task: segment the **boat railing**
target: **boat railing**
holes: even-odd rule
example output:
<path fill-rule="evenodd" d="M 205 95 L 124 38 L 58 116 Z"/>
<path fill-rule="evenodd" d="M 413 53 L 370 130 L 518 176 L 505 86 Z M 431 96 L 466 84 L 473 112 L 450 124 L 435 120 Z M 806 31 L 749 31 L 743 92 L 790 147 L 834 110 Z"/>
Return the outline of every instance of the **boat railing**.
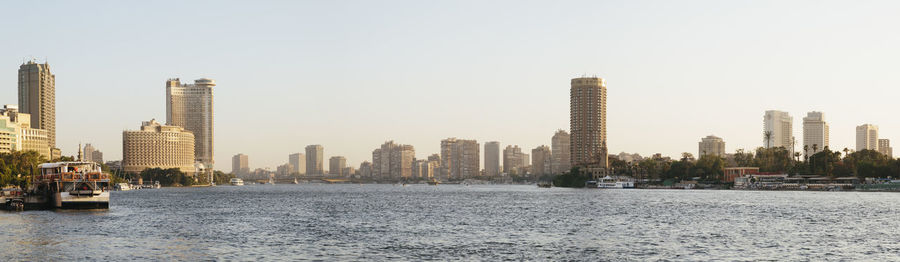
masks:
<path fill-rule="evenodd" d="M 78 173 L 72 172 L 64 172 L 66 173 L 52 174 L 45 174 L 35 177 L 36 180 L 42 180 L 55 181 L 57 180 L 65 182 L 74 181 L 85 181 L 108 182 L 110 177 L 106 174 L 99 172 Z"/>

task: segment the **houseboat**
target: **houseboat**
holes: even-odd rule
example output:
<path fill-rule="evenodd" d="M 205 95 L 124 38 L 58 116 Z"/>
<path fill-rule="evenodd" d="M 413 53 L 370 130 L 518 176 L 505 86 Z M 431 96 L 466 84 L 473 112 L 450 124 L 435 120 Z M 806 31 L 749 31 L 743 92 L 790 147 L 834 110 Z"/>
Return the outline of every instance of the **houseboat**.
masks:
<path fill-rule="evenodd" d="M 93 162 L 76 161 L 72 162 L 63 162 L 47 163 L 39 165 L 40 173 L 34 176 L 32 194 L 47 196 L 47 205 L 51 208 L 74 209 L 108 209 L 111 189 L 109 176 L 101 172 L 100 166 Z"/>

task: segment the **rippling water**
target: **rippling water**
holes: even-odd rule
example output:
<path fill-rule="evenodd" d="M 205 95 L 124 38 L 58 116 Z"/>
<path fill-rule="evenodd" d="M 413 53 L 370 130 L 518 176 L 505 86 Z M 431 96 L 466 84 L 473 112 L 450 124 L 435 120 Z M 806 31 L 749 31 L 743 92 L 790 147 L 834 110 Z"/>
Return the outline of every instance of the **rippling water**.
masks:
<path fill-rule="evenodd" d="M 420 260 L 823 260 L 900 260 L 900 236 L 894 232 L 900 225 L 900 194 L 844 192 L 772 192 L 726 191 L 541 189 L 533 186 L 465 186 L 321 185 L 251 185 L 240 187 L 222 186 L 211 188 L 174 188 L 113 192 L 110 211 L 97 212 L 49 211 L 0 212 L 0 254 L 4 260 Z"/>

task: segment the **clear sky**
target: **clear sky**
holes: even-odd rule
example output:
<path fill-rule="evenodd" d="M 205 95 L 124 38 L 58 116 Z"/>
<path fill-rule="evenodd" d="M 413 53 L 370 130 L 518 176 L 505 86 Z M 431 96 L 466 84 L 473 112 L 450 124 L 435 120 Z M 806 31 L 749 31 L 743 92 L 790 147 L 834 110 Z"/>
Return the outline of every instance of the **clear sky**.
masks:
<path fill-rule="evenodd" d="M 712 134 L 725 138 L 727 151 L 762 146 L 762 117 L 766 109 L 788 110 L 794 117 L 795 137 L 802 139 L 802 117 L 809 111 L 824 111 L 831 128 L 831 148 L 855 148 L 855 126 L 865 123 L 879 124 L 882 137 L 900 139 L 900 124 L 895 113 L 900 81 L 900 1 L 220 1 L 12 1 L 0 7 L 0 73 L 0 104 L 16 104 L 16 71 L 25 58 L 47 59 L 56 78 L 58 145 L 67 156 L 75 153 L 78 142 L 95 144 L 108 160 L 121 159 L 121 131 L 138 129 L 142 120 L 165 120 L 165 79 L 175 77 L 190 81 L 203 77 L 215 78 L 215 157 L 217 169 L 230 171 L 232 154 L 249 154 L 251 168 L 277 166 L 309 144 L 323 144 L 326 158 L 342 154 L 353 167 L 371 158 L 371 151 L 386 140 L 415 145 L 417 158 L 439 152 L 439 140 L 454 137 L 501 142 L 502 147 L 515 143 L 527 150 L 549 142 L 556 129 L 568 129 L 570 78 L 593 74 L 607 79 L 609 152 L 661 153 L 674 156 L 686 151 L 696 154 L 699 138 Z"/>

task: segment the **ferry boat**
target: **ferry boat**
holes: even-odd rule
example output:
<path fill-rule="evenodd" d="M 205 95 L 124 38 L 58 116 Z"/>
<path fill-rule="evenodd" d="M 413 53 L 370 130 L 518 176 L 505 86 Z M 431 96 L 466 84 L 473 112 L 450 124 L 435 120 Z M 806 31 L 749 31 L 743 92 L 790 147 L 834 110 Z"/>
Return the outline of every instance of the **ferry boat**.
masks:
<path fill-rule="evenodd" d="M 74 161 L 70 162 L 47 163 L 39 165 L 40 173 L 34 177 L 33 193 L 49 195 L 49 207 L 67 209 L 108 209 L 110 197 L 110 180 L 108 175 L 101 172 L 100 166 L 95 162 Z"/>
<path fill-rule="evenodd" d="M 238 178 L 233 178 L 230 180 L 230 184 L 234 186 L 242 186 L 244 185 L 244 181 L 242 179 Z"/>
<path fill-rule="evenodd" d="M 597 188 L 606 189 L 619 189 L 634 188 L 634 182 L 625 180 L 617 179 L 613 178 L 609 176 L 605 176 L 607 177 L 601 178 L 597 184 Z"/>

